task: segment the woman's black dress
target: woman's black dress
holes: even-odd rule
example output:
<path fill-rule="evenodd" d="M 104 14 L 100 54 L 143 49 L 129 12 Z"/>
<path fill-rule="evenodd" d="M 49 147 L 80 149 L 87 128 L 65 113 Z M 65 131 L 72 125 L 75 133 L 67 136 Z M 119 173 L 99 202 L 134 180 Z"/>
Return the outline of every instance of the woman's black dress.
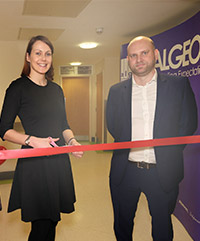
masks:
<path fill-rule="evenodd" d="M 21 209 L 22 216 L 22 220 L 26 222 L 41 219 L 49 219 L 56 221 L 60 221 L 60 212 L 69 213 L 74 211 L 75 194 L 71 166 L 68 154 L 60 154 L 62 155 L 47 156 L 28 158 L 24 158 L 18 159 L 11 191 L 8 209 L 8 213 L 17 209 Z M 53 82 L 48 81 L 47 86 L 40 86 L 31 81 L 28 77 L 22 77 L 12 82 L 7 90 L 1 114 L 0 131 L 1 139 L 6 131 L 13 128 L 13 123 L 18 114 L 24 128 L 26 134 L 41 137 L 59 137 L 58 145 L 61 146 L 65 144 L 62 134 L 63 131 L 70 128 L 67 122 L 65 107 L 65 102 L 62 90 L 60 86 Z M 24 146 L 21 148 L 28 148 Z"/>

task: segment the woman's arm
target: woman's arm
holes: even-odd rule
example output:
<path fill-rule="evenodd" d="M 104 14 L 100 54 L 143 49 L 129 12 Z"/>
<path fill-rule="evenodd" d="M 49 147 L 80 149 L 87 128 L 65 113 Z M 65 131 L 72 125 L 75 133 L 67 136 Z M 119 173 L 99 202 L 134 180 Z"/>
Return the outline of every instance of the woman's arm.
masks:
<path fill-rule="evenodd" d="M 75 145 L 76 146 L 81 144 L 77 142 L 72 131 L 69 129 L 67 129 L 63 131 L 63 136 L 65 141 L 67 145 L 71 145 L 73 146 Z M 72 153 L 75 157 L 80 158 L 83 156 L 83 152 L 72 152 Z"/>
<path fill-rule="evenodd" d="M 22 145 L 26 145 L 25 141 L 26 141 L 29 136 L 30 135 L 23 134 L 18 132 L 13 129 L 10 129 L 4 134 L 3 139 L 14 143 Z M 49 137 L 45 138 L 41 138 L 33 136 L 30 136 L 29 141 L 28 147 L 29 146 L 30 146 L 34 148 L 40 148 L 53 147 L 50 145 L 51 141 L 52 140 Z M 59 138 L 52 138 L 53 141 L 55 142 L 59 140 Z"/>

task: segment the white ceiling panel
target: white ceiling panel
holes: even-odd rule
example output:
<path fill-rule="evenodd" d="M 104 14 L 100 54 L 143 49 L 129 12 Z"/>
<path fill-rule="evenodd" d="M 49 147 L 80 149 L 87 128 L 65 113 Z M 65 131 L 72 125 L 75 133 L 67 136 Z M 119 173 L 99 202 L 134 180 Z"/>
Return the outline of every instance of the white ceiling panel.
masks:
<path fill-rule="evenodd" d="M 91 1 L 92 0 L 25 0 L 24 3 L 23 15 L 47 16 L 64 17 L 70 17 L 74 18 L 78 16 L 82 11 Z"/>
<path fill-rule="evenodd" d="M 21 40 L 28 40 L 33 36 L 40 35 L 44 35 L 48 37 L 51 41 L 56 41 L 64 31 L 64 29 L 53 29 L 37 28 L 20 28 L 19 30 L 18 39 Z"/>

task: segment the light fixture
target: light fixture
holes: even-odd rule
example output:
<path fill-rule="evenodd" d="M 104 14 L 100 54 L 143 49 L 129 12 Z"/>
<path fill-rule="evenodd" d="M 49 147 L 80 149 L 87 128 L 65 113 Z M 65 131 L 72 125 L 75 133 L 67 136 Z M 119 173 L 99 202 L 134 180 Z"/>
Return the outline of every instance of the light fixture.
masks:
<path fill-rule="evenodd" d="M 98 44 L 94 42 L 86 42 L 79 44 L 80 47 L 84 49 L 89 49 L 96 48 Z"/>
<path fill-rule="evenodd" d="M 81 62 L 71 62 L 70 65 L 75 66 L 77 66 L 81 65 Z"/>

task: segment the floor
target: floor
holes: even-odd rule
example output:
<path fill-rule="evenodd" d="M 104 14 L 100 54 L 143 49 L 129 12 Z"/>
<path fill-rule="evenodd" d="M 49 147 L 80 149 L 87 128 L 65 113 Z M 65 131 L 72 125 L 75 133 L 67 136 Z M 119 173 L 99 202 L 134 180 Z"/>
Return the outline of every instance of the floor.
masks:
<path fill-rule="evenodd" d="M 68 215 L 66 214 L 62 215 L 62 221 L 58 224 L 57 229 L 56 241 L 115 241 L 115 239 L 112 228 L 113 224 L 113 215 L 108 183 L 108 179 L 110 163 L 111 152 L 92 152 L 94 151 L 85 153 L 82 159 L 71 158 L 77 197 L 76 210 L 74 213 Z M 0 213 L 0 241 L 26 241 L 30 228 L 30 224 L 24 223 L 20 221 L 20 211 L 17 211 L 7 214 L 6 211 L 11 185 L 11 181 L 0 184 L 0 189 L 3 209 Z M 141 195 L 135 221 L 135 226 L 133 236 L 135 241 L 151 241 L 151 221 L 148 210 L 146 199 L 144 195 Z M 174 241 L 192 241 L 192 240 L 180 222 L 173 215 L 174 235 Z"/>

